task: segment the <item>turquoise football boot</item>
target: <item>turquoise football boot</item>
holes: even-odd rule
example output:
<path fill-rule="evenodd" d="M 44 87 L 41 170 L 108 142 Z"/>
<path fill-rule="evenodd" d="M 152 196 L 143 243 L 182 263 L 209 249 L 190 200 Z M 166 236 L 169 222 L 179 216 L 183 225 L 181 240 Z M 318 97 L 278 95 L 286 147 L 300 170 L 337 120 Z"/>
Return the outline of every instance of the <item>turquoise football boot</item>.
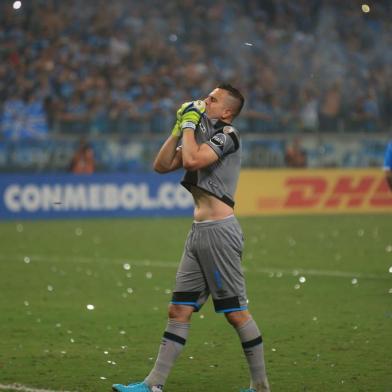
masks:
<path fill-rule="evenodd" d="M 148 385 L 143 382 L 139 382 L 141 383 L 128 384 L 130 385 L 114 384 L 112 386 L 112 390 L 115 392 L 152 392 Z"/>

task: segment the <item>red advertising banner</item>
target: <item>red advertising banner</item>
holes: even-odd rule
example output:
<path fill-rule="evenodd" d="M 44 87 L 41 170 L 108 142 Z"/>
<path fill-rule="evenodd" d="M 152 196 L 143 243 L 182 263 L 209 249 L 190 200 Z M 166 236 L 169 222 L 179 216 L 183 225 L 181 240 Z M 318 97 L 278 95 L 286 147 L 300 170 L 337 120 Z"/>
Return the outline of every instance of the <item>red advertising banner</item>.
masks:
<path fill-rule="evenodd" d="M 317 170 L 306 169 L 302 170 L 242 170 L 236 197 L 236 213 L 243 216 L 285 214 L 307 214 L 316 213 L 320 214 L 341 213 L 392 213 L 392 194 L 384 178 L 384 172 L 380 169 L 355 169 L 351 170 L 331 169 Z"/>

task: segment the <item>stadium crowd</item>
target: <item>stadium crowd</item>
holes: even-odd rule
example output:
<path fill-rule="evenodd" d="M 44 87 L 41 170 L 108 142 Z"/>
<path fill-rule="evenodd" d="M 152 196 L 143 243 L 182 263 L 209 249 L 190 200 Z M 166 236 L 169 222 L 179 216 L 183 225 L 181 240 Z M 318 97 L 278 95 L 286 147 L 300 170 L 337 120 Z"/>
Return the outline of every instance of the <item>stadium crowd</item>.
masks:
<path fill-rule="evenodd" d="M 352 131 L 377 132 L 392 129 L 392 2 L 379 0 L 370 5 L 370 12 L 365 13 L 358 1 L 320 0 L 250 0 L 238 1 L 222 0 L 146 1 L 106 0 L 40 0 L 22 2 L 20 9 L 15 9 L 12 2 L 2 0 L 0 4 L 0 99 L 1 139 L 14 140 L 26 137 L 43 138 L 52 133 L 95 134 L 157 134 L 171 128 L 175 109 L 183 101 L 204 96 L 219 81 L 230 81 L 244 91 L 247 101 L 240 128 L 250 133 L 292 131 Z"/>

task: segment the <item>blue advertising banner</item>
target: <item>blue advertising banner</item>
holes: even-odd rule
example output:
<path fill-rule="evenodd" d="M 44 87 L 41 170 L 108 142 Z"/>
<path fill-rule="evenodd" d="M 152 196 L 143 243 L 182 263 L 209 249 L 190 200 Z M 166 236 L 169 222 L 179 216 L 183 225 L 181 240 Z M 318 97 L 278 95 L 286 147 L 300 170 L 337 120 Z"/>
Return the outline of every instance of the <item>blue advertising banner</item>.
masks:
<path fill-rule="evenodd" d="M 104 217 L 140 217 L 163 216 L 191 216 L 193 208 L 193 201 L 190 193 L 180 185 L 181 173 L 172 173 L 164 175 L 160 175 L 153 173 L 142 174 L 105 174 L 83 175 L 66 174 L 60 175 L 0 175 L 0 219 L 65 218 Z"/>

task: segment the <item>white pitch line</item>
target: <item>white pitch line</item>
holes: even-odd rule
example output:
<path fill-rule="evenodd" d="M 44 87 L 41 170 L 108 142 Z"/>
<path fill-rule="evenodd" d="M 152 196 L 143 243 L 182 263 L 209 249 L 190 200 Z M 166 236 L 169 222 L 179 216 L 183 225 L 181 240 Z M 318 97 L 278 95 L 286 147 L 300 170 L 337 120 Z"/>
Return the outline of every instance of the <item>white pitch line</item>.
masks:
<path fill-rule="evenodd" d="M 29 255 L 30 262 L 38 261 L 45 262 L 65 262 L 88 263 L 98 262 L 120 264 L 128 263 L 132 266 L 141 267 L 150 267 L 177 269 L 178 265 L 178 262 L 172 262 L 156 260 L 134 260 L 125 257 L 121 259 L 114 259 L 101 257 L 81 256 L 60 256 L 38 255 Z M 244 266 L 244 271 L 250 273 L 275 274 L 283 274 L 295 276 L 300 275 L 326 277 L 349 278 L 374 279 L 381 280 L 389 280 L 391 275 L 386 273 L 385 275 L 377 274 L 367 274 L 358 272 L 354 272 L 334 270 L 323 270 L 296 268 L 289 269 L 285 268 L 275 268 L 265 267 L 261 268 L 257 267 L 250 267 Z M 9 255 L 11 256 L 0 255 L 0 260 L 5 259 L 14 259 L 23 260 L 27 255 Z"/>
<path fill-rule="evenodd" d="M 11 390 L 15 391 L 32 392 L 69 392 L 71 391 L 57 390 L 40 389 L 28 387 L 24 385 L 15 383 L 8 385 L 0 384 L 0 390 Z"/>

